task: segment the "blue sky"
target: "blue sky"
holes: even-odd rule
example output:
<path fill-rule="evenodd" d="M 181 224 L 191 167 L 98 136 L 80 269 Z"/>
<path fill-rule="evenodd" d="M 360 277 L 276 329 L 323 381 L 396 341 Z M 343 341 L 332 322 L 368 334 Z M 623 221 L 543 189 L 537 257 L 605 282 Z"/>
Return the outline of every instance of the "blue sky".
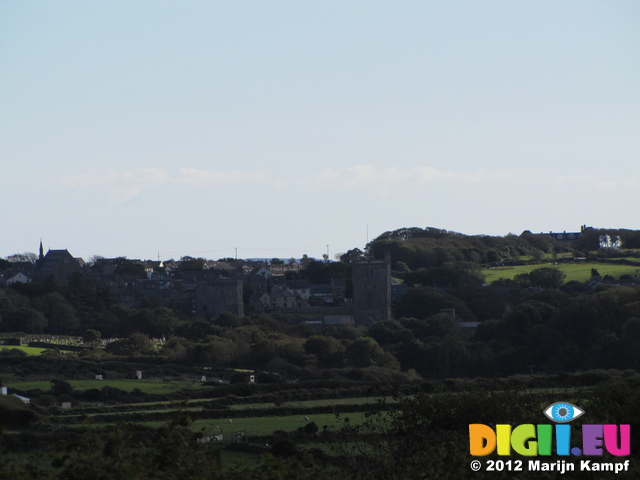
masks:
<path fill-rule="evenodd" d="M 0 2 L 0 210 L 1 222 L 0 257 L 37 249 L 41 237 L 46 249 L 68 248 L 74 256 L 126 256 L 130 258 L 227 257 L 276 257 L 322 256 L 329 244 L 330 255 L 365 245 L 367 239 L 396 228 L 433 226 L 468 234 L 506 235 L 511 232 L 577 230 L 582 223 L 599 227 L 640 229 L 637 201 L 640 184 L 640 1 L 363 1 L 64 1 L 4 0 Z"/>

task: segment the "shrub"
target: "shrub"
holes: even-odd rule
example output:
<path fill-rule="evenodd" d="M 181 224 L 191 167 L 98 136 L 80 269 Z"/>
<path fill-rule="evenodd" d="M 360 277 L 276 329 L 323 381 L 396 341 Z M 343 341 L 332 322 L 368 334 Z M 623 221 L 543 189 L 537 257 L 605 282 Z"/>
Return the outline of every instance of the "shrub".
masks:
<path fill-rule="evenodd" d="M 1 349 L 0 350 L 0 355 L 5 356 L 10 356 L 25 357 L 29 355 L 25 352 L 19 349 L 15 348 L 3 348 Z"/>
<path fill-rule="evenodd" d="M 0 396 L 0 426 L 12 428 L 27 428 L 36 422 L 41 420 L 40 416 L 27 406 L 19 399 L 12 396 Z"/>
<path fill-rule="evenodd" d="M 304 433 L 311 435 L 312 435 L 318 432 L 319 428 L 315 422 L 309 422 L 303 427 Z"/>
<path fill-rule="evenodd" d="M 274 442 L 271 448 L 271 452 L 274 456 L 283 457 L 293 457 L 299 453 L 297 448 L 293 441 L 287 438 L 280 438 Z"/>

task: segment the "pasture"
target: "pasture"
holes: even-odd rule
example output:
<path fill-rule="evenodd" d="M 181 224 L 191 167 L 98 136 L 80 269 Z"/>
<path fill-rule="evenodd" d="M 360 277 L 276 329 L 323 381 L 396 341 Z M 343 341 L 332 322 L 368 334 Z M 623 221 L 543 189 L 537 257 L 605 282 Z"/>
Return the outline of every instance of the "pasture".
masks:
<path fill-rule="evenodd" d="M 224 434 L 226 441 L 230 441 L 229 435 L 236 431 L 245 431 L 250 436 L 260 436 L 271 435 L 275 431 L 294 431 L 307 424 L 306 417 L 312 422 L 316 423 L 321 430 L 325 426 L 332 428 L 340 428 L 340 422 L 335 414 L 316 414 L 307 416 L 298 414 L 286 416 L 263 416 L 234 418 L 208 419 L 196 419 L 190 427 L 196 432 L 203 432 L 209 435 Z M 67 427 L 100 427 L 115 425 L 120 422 L 102 422 L 89 424 L 79 418 L 77 422 L 66 424 Z M 360 424 L 364 418 L 364 413 L 357 412 L 341 415 L 349 418 L 351 424 Z M 167 421 L 147 421 L 145 422 L 135 422 L 136 424 L 154 428 L 158 428 L 166 425 Z"/>
<path fill-rule="evenodd" d="M 577 281 L 582 283 L 590 281 L 592 268 L 597 269 L 601 276 L 609 275 L 617 279 L 622 275 L 630 275 L 635 278 L 640 272 L 640 267 L 634 266 L 593 262 L 595 263 L 562 263 L 555 265 L 550 263 L 548 264 L 524 265 L 520 266 L 509 266 L 490 268 L 481 270 L 488 284 L 500 279 L 513 279 L 517 275 L 530 272 L 535 269 L 546 267 L 556 268 L 566 274 L 565 282 L 572 281 Z"/>
<path fill-rule="evenodd" d="M 202 431 L 208 434 L 214 435 L 218 432 L 222 433 L 224 437 L 224 441 L 229 441 L 231 433 L 237 431 L 246 431 L 248 436 L 265 436 L 273 434 L 276 431 L 284 431 L 289 432 L 305 426 L 309 421 L 315 422 L 321 431 L 325 426 L 332 430 L 341 428 L 341 424 L 338 418 L 335 414 L 313 414 L 315 415 L 270 416 L 242 418 L 233 418 L 231 424 L 228 419 L 202 420 L 196 420 L 192 425 L 193 431 Z M 360 424 L 364 419 L 364 413 L 353 413 L 342 415 L 349 417 L 352 424 Z M 309 418 L 308 422 L 305 417 Z"/>
<path fill-rule="evenodd" d="M 55 351 L 57 350 L 44 348 L 23 346 L 0 346 L 0 350 L 4 351 L 5 350 L 17 350 L 25 353 L 31 356 L 40 355 L 45 352 L 50 351 Z M 63 350 L 59 350 L 60 353 L 71 353 L 73 352 Z"/>

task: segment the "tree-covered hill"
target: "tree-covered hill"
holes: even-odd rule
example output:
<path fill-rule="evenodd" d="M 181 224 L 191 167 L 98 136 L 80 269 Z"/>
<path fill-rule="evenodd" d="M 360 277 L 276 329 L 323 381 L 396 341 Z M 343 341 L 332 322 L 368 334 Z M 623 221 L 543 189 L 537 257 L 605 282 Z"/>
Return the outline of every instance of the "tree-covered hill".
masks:
<path fill-rule="evenodd" d="M 367 250 L 377 258 L 383 258 L 386 252 L 390 253 L 395 271 L 413 271 L 421 269 L 445 266 L 463 268 L 474 268 L 480 265 L 492 266 L 530 262 L 538 262 L 545 256 L 589 257 L 595 255 L 600 249 L 600 237 L 620 238 L 623 250 L 640 249 L 640 231 L 620 229 L 603 229 L 585 228 L 577 238 L 569 242 L 559 241 L 551 234 L 537 234 L 527 231 L 519 235 L 509 234 L 505 236 L 469 235 L 430 227 L 422 228 L 413 227 L 400 229 L 383 233 L 367 245 Z M 620 249 L 609 249 L 609 256 L 615 256 Z"/>

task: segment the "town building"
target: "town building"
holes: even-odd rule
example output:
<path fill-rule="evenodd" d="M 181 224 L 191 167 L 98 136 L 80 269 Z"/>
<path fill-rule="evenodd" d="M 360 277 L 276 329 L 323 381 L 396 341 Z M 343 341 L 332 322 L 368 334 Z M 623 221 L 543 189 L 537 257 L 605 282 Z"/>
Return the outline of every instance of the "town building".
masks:
<path fill-rule="evenodd" d="M 392 318 L 391 309 L 391 263 L 390 256 L 388 253 L 383 261 L 370 259 L 360 262 L 356 262 L 352 266 L 353 300 L 353 310 L 354 318 L 356 326 L 366 326 L 378 321 L 388 320 Z"/>

